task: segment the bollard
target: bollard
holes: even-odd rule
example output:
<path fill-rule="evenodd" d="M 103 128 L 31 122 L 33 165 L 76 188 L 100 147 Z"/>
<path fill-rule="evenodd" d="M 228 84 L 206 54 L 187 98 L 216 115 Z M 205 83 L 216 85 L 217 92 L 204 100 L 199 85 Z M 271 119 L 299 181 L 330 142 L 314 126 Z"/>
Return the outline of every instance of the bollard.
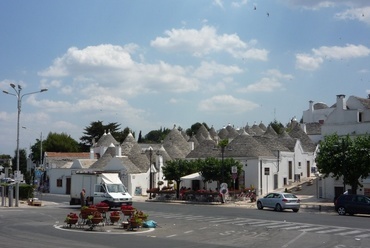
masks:
<path fill-rule="evenodd" d="M 2 200 L 1 203 L 2 201 L 1 206 L 4 207 L 5 205 L 5 186 L 1 186 L 1 196 Z"/>
<path fill-rule="evenodd" d="M 11 185 L 10 184 L 8 189 L 8 193 L 9 201 L 8 199 L 9 207 L 12 207 L 13 205 L 13 186 Z"/>

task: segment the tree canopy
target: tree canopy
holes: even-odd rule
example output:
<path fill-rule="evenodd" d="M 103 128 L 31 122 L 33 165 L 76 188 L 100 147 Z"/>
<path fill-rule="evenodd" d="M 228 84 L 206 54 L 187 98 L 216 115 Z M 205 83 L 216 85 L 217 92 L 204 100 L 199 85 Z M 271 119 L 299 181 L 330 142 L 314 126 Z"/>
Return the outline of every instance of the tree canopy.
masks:
<path fill-rule="evenodd" d="M 345 185 L 350 185 L 353 193 L 357 192 L 358 185 L 362 187 L 360 180 L 366 178 L 370 173 L 370 135 L 356 137 L 352 139 L 349 135 L 340 138 L 337 134 L 333 134 L 324 137 L 324 140 L 320 142 L 319 150 L 316 159 L 317 167 L 320 173 L 327 177 L 331 176 L 337 180 L 342 177 Z"/>
<path fill-rule="evenodd" d="M 96 121 L 90 123 L 90 126 L 85 127 L 83 134 L 84 134 L 80 139 L 82 148 L 84 151 L 88 151 L 89 147 L 91 147 L 93 142 L 93 140 L 98 141 L 102 135 L 103 136 L 105 132 L 110 132 L 117 142 L 122 143 L 130 132 L 130 128 L 128 127 L 127 127 L 121 131 L 120 130 L 120 124 L 116 123 L 109 123 L 105 126 L 102 121 Z M 135 133 L 131 133 L 133 134 L 134 137 Z"/>
<path fill-rule="evenodd" d="M 236 165 L 238 174 L 242 172 L 242 166 L 239 161 L 232 158 L 228 158 L 223 161 L 215 158 L 205 158 L 207 159 L 187 160 L 183 160 L 167 161 L 165 166 L 163 168 L 163 173 L 167 181 L 168 180 L 175 180 L 178 186 L 181 182 L 181 177 L 197 172 L 201 172 L 200 173 L 204 179 L 204 182 L 211 181 L 217 181 L 220 183 L 224 182 L 230 185 L 232 181 L 231 168 Z M 177 197 L 179 197 L 179 187 L 177 187 Z"/>
<path fill-rule="evenodd" d="M 80 152 L 81 150 L 80 144 L 69 135 L 65 133 L 59 133 L 61 134 L 50 132 L 45 140 L 40 141 L 40 139 L 36 139 L 36 141 L 31 147 L 31 158 L 34 164 L 39 164 L 41 160 L 40 158 L 41 152 L 41 148 L 43 152 L 47 151 L 48 152 Z"/>

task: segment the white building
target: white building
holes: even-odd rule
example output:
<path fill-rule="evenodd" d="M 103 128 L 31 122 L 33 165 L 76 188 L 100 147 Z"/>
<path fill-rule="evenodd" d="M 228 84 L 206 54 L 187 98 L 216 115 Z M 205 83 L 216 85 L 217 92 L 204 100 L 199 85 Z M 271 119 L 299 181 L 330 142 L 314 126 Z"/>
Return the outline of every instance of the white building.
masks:
<path fill-rule="evenodd" d="M 320 124 L 320 131 L 319 140 L 322 140 L 324 136 L 336 133 L 340 136 L 350 135 L 350 136 L 354 137 L 367 134 L 370 134 L 370 94 L 367 99 L 354 96 L 350 96 L 346 101 L 345 95 L 337 95 L 336 102 L 332 107 L 327 107 L 327 104 L 320 103 L 317 109 L 311 100 L 309 104 L 309 109 L 303 112 L 303 130 L 310 126 Z M 340 194 L 343 193 L 343 180 L 335 180 L 329 177 L 324 179 L 320 178 L 318 185 L 318 196 L 321 198 L 333 199 Z M 370 195 L 370 177 L 362 181 L 364 186 L 365 187 L 359 189 L 357 193 L 362 194 Z"/>

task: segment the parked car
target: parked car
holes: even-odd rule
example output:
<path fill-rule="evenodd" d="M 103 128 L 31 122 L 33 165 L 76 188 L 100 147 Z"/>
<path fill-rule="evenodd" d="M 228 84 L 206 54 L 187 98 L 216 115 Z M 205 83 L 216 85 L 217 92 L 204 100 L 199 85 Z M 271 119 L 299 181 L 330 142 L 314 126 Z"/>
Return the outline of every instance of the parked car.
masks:
<path fill-rule="evenodd" d="M 257 208 L 261 210 L 265 207 L 268 208 L 272 208 L 277 211 L 282 211 L 286 209 L 291 209 L 295 212 L 298 212 L 300 208 L 300 199 L 295 195 L 291 193 L 269 193 L 265 197 L 257 199 Z"/>
<path fill-rule="evenodd" d="M 370 214 L 370 198 L 364 195 L 348 194 L 343 194 L 338 197 L 334 202 L 335 206 L 335 210 L 337 211 L 339 215 L 343 215 L 350 214 L 348 215 L 361 214 Z"/>
<path fill-rule="evenodd" d="M 10 184 L 15 183 L 15 180 L 11 178 L 3 178 L 2 180 L 1 178 L 1 183 L 5 183 Z"/>

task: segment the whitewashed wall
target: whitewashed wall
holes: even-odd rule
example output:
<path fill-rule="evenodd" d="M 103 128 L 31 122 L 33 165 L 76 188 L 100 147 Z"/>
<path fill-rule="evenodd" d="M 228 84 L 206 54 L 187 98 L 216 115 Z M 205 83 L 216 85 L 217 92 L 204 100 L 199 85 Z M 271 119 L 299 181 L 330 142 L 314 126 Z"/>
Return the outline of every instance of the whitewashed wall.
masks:
<path fill-rule="evenodd" d="M 66 194 L 66 178 L 71 176 L 71 169 L 61 168 L 55 168 L 47 170 L 47 173 L 49 177 L 49 192 L 53 194 Z M 62 179 L 62 187 L 57 187 L 57 179 Z"/>

